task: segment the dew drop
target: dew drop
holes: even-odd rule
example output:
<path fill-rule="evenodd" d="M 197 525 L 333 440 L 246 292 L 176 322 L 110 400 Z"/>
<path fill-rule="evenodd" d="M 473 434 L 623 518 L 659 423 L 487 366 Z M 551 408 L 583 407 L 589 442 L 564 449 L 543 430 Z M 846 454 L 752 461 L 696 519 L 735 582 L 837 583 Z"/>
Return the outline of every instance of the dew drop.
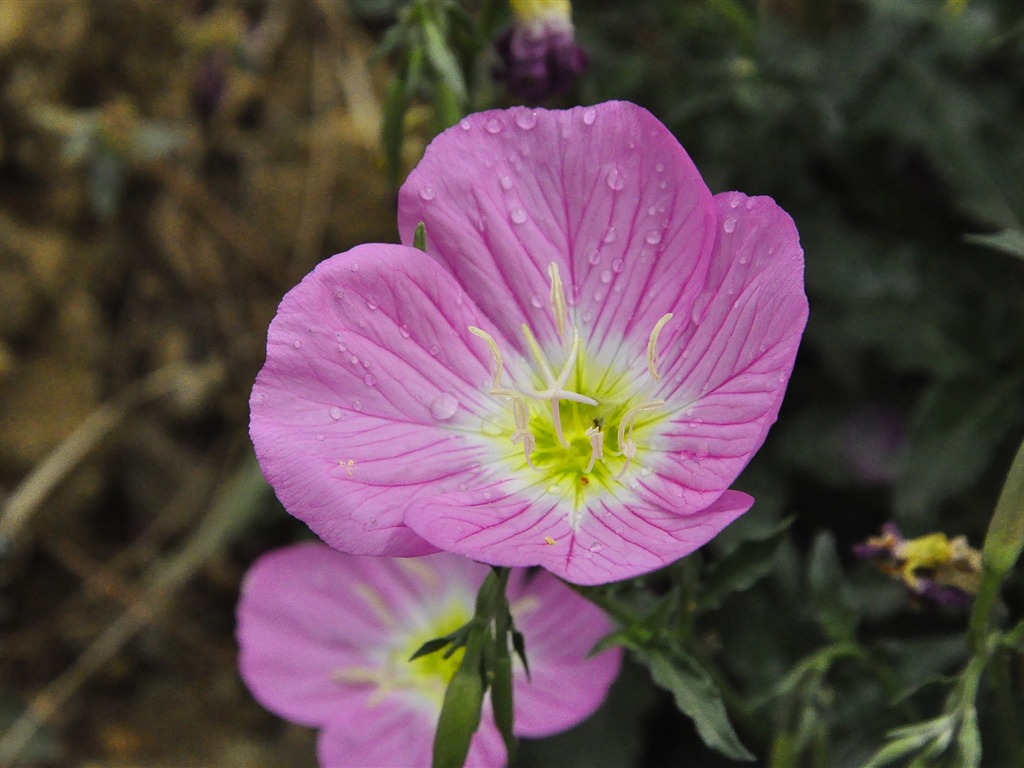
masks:
<path fill-rule="evenodd" d="M 589 548 L 589 552 L 598 553 L 603 549 L 603 545 L 598 542 L 594 542 Z"/>
<path fill-rule="evenodd" d="M 419 194 L 424 201 L 428 201 L 433 200 L 436 196 L 436 191 L 432 186 L 428 185 L 421 188 Z"/>
<path fill-rule="evenodd" d="M 360 266 L 358 262 L 353 262 L 350 266 L 350 271 L 355 272 L 359 271 Z"/>
<path fill-rule="evenodd" d="M 589 310 L 585 310 L 582 314 L 582 320 L 587 323 L 591 322 L 593 319 L 593 313 Z"/>
<path fill-rule="evenodd" d="M 739 199 L 735 197 L 733 197 L 729 202 L 729 207 L 734 209 L 738 207 L 739 203 Z"/>
<path fill-rule="evenodd" d="M 665 167 L 663 163 L 659 161 L 656 165 L 656 171 L 660 173 L 664 171 Z"/>
<path fill-rule="evenodd" d="M 605 243 L 610 243 L 614 242 L 617 238 L 617 230 L 615 226 L 610 226 L 605 235 L 603 239 Z"/>
<path fill-rule="evenodd" d="M 374 297 L 368 296 L 366 300 L 367 307 L 372 311 L 376 310 L 379 305 Z"/>
<path fill-rule="evenodd" d="M 746 209 L 748 210 L 752 210 L 754 206 L 754 202 L 753 198 L 747 198 L 745 205 Z"/>
<path fill-rule="evenodd" d="M 350 358 L 350 362 L 353 364 L 358 364 L 359 360 L 358 356 L 354 355 L 353 354 Z"/>
<path fill-rule="evenodd" d="M 502 129 L 502 125 L 496 118 L 492 118 L 486 122 L 485 126 L 485 130 L 489 133 L 493 135 L 499 133 Z"/>
<path fill-rule="evenodd" d="M 486 222 L 486 218 L 484 215 L 480 215 L 477 220 L 477 227 L 480 232 L 485 232 L 487 224 Z"/>
<path fill-rule="evenodd" d="M 532 295 L 530 300 L 531 304 L 535 308 L 540 308 L 544 305 L 541 300 L 536 294 Z"/>
<path fill-rule="evenodd" d="M 537 122 L 537 113 L 533 110 L 521 110 L 516 112 L 515 117 L 515 121 L 518 126 L 525 130 L 532 130 L 535 126 Z"/>
<path fill-rule="evenodd" d="M 365 369 L 369 367 L 370 363 L 368 360 L 365 359 L 361 361 L 361 363 L 364 368 Z"/>
<path fill-rule="evenodd" d="M 612 167 L 608 172 L 606 178 L 606 183 L 609 188 L 615 191 L 621 190 L 625 185 L 625 180 L 617 167 Z"/>
<path fill-rule="evenodd" d="M 266 398 L 264 394 L 260 393 L 253 396 L 252 400 L 254 404 L 260 405 L 264 403 Z"/>
<path fill-rule="evenodd" d="M 666 189 L 668 185 L 667 181 L 663 180 L 662 180 L 659 185 L 660 190 L 661 189 Z"/>
<path fill-rule="evenodd" d="M 662 235 L 660 231 L 656 230 L 651 230 L 653 231 L 648 232 L 645 238 L 646 242 L 653 245 L 658 243 L 662 240 Z"/>
<path fill-rule="evenodd" d="M 600 278 L 601 282 L 605 284 L 609 284 L 612 280 L 613 276 L 612 272 L 608 270 L 605 270 L 601 273 Z"/>
<path fill-rule="evenodd" d="M 599 264 L 602 258 L 599 250 L 595 249 L 590 252 L 588 256 L 588 263 L 595 266 Z"/>
<path fill-rule="evenodd" d="M 403 325 L 399 327 L 399 332 L 402 337 L 408 339 L 411 335 L 407 325 Z"/>
<path fill-rule="evenodd" d="M 460 122 L 460 126 L 463 130 L 468 131 L 471 129 L 471 122 L 467 119 L 463 118 Z"/>
<path fill-rule="evenodd" d="M 736 226 L 736 219 L 730 216 L 725 219 L 723 223 L 723 228 L 726 233 L 734 233 Z"/>
<path fill-rule="evenodd" d="M 505 190 L 509 190 L 512 188 L 513 184 L 512 178 L 508 175 L 502 175 L 499 180 L 501 187 Z"/>
<path fill-rule="evenodd" d="M 524 209 L 518 207 L 511 209 L 510 216 L 511 221 L 516 224 L 523 224 L 527 219 L 527 215 Z"/>
<path fill-rule="evenodd" d="M 341 419 L 342 415 L 342 411 L 340 407 L 334 406 L 329 409 L 329 414 L 331 418 L 336 421 Z"/>
<path fill-rule="evenodd" d="M 657 212 L 657 210 L 656 206 L 652 205 L 648 207 L 647 212 L 649 216 L 655 216 Z"/>
<path fill-rule="evenodd" d="M 357 399 L 357 400 L 353 401 L 352 408 L 357 411 L 361 411 L 363 406 L 361 401 Z"/>
<path fill-rule="evenodd" d="M 339 343 L 338 346 L 338 351 L 343 352 L 347 351 L 347 346 L 343 343 Z"/>
<path fill-rule="evenodd" d="M 584 112 L 583 116 L 583 120 L 584 124 L 588 125 L 593 125 L 596 120 L 597 116 L 597 111 L 593 108 L 587 108 Z"/>
<path fill-rule="evenodd" d="M 431 356 L 435 356 L 439 353 L 439 349 L 438 345 L 434 344 L 429 347 L 428 351 Z"/>
<path fill-rule="evenodd" d="M 318 442 L 323 442 L 325 438 L 326 437 L 322 434 L 318 434 L 317 433 L 316 438 Z"/>
<path fill-rule="evenodd" d="M 450 393 L 442 393 L 432 401 L 430 408 L 430 412 L 433 418 L 440 421 L 444 421 L 452 418 L 458 410 L 459 406 L 458 400 Z"/>
<path fill-rule="evenodd" d="M 604 290 L 599 289 L 594 292 L 594 298 L 593 296 L 595 302 L 600 302 L 604 299 L 606 294 Z"/>
<path fill-rule="evenodd" d="M 373 387 L 377 381 L 377 377 L 370 373 L 367 373 L 364 377 L 364 383 L 368 386 Z"/>
<path fill-rule="evenodd" d="M 559 492 L 559 487 L 555 484 L 551 484 L 546 489 L 547 493 L 553 495 L 557 495 Z"/>
<path fill-rule="evenodd" d="M 293 347 L 296 349 L 300 349 L 302 345 L 301 341 L 296 339 L 293 343 Z"/>
<path fill-rule="evenodd" d="M 624 261 L 621 259 L 617 259 L 612 262 L 612 271 L 617 274 L 622 272 L 624 268 Z"/>

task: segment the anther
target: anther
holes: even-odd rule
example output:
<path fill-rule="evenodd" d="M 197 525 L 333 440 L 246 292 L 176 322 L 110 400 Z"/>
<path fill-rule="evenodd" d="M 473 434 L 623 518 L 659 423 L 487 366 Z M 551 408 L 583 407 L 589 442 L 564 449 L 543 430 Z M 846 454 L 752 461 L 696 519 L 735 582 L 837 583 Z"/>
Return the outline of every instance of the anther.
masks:
<path fill-rule="evenodd" d="M 650 335 L 647 348 L 647 355 L 648 369 L 650 374 L 655 381 L 659 380 L 660 376 L 656 368 L 656 346 L 659 334 L 668 321 L 673 317 L 673 313 L 666 313 L 656 323 Z"/>
<path fill-rule="evenodd" d="M 564 338 L 564 333 L 568 312 L 558 265 L 556 262 L 550 262 L 548 266 L 548 273 L 551 284 L 550 295 L 551 304 L 555 317 L 557 330 L 560 338 Z"/>
<path fill-rule="evenodd" d="M 495 388 L 499 387 L 503 369 L 503 362 L 501 354 L 497 344 L 493 337 L 485 331 L 477 327 L 469 326 L 468 329 L 472 334 L 482 339 L 487 343 L 495 363 L 495 372 L 493 386 Z"/>

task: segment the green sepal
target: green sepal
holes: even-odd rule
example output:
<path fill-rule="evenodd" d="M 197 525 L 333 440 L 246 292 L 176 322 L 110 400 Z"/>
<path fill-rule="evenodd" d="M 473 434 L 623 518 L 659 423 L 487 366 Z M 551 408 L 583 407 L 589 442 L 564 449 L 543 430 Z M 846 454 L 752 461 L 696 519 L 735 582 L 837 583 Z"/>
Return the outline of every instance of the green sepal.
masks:
<path fill-rule="evenodd" d="M 424 222 L 420 221 L 417 225 L 414 233 L 413 242 L 413 247 L 426 253 L 426 231 Z"/>

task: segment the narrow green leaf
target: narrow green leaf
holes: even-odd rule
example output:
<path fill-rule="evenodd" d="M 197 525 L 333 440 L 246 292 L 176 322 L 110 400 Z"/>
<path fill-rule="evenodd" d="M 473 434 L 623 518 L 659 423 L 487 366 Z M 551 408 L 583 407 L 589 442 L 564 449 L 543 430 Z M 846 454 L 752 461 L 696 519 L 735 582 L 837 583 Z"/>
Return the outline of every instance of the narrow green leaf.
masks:
<path fill-rule="evenodd" d="M 422 27 L 424 38 L 424 48 L 428 60 L 446 87 L 451 93 L 460 106 L 467 101 L 467 92 L 465 82 L 457 60 L 445 40 L 437 24 L 430 20 L 425 20 Z"/>
<path fill-rule="evenodd" d="M 719 690 L 709 673 L 693 657 L 677 648 L 670 655 L 659 649 L 634 652 L 638 659 L 647 666 L 655 683 L 672 693 L 679 710 L 692 719 L 699 734 L 707 746 L 734 760 L 753 760 L 754 756 L 741 743 L 730 722 Z"/>
<path fill-rule="evenodd" d="M 513 648 L 523 665 L 527 680 L 531 680 L 531 675 L 525 647 L 525 639 L 522 633 L 513 627 L 511 632 Z"/>
<path fill-rule="evenodd" d="M 408 661 L 413 661 L 424 656 L 434 653 L 451 644 L 453 635 L 433 639 L 426 642 L 413 654 L 409 657 Z"/>
<path fill-rule="evenodd" d="M 381 136 L 387 182 L 392 189 L 397 188 L 401 170 L 405 115 L 408 108 L 408 100 L 404 70 L 400 67 L 393 76 L 386 93 L 383 109 Z"/>
<path fill-rule="evenodd" d="M 1006 229 L 992 234 L 972 234 L 965 237 L 964 241 L 984 246 L 1024 259 L 1024 231 L 1017 229 Z"/>
<path fill-rule="evenodd" d="M 414 233 L 413 244 L 414 247 L 424 252 L 426 251 L 426 231 L 424 222 L 420 221 L 417 225 Z"/>
<path fill-rule="evenodd" d="M 491 688 L 491 699 L 495 722 L 504 741 L 507 753 L 507 763 L 511 765 L 515 762 L 516 748 L 516 740 L 513 732 L 514 712 L 512 666 L 511 656 L 509 652 L 507 635 L 503 633 L 495 633 L 495 658 Z"/>

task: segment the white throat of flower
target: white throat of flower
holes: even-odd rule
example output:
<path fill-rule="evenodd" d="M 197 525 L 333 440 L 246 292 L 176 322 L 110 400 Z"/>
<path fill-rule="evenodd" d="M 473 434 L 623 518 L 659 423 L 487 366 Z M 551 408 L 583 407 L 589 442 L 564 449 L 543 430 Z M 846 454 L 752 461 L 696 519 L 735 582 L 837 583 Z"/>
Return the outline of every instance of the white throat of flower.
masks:
<path fill-rule="evenodd" d="M 527 323 L 522 324 L 522 332 L 536 367 L 534 379 L 542 382 L 540 387 L 504 385 L 505 360 L 494 337 L 479 327 L 470 326 L 469 331 L 487 344 L 494 363 L 494 375 L 489 394 L 506 402 L 511 410 L 513 428 L 509 437 L 513 444 L 522 444 L 524 459 L 529 468 L 556 481 L 570 480 L 577 489 L 588 486 L 596 479 L 604 485 L 623 481 L 640 448 L 633 432 L 639 421 L 649 420 L 666 403 L 659 399 L 638 400 L 635 392 L 627 392 L 604 385 L 605 380 L 622 381 L 629 377 L 607 377 L 604 367 L 596 377 L 587 375 L 588 364 L 592 375 L 595 363 L 586 361 L 579 327 L 569 324 L 570 318 L 558 265 L 552 261 L 548 268 L 550 283 L 550 303 L 562 353 L 560 364 L 553 364 Z M 659 319 L 650 333 L 647 345 L 647 373 L 655 383 L 659 380 L 657 346 L 659 334 L 673 316 L 668 312 Z M 606 444 L 606 426 L 617 421 L 614 449 Z M 592 390 L 586 392 L 589 378 Z M 568 426 L 562 422 L 568 416 Z"/>

